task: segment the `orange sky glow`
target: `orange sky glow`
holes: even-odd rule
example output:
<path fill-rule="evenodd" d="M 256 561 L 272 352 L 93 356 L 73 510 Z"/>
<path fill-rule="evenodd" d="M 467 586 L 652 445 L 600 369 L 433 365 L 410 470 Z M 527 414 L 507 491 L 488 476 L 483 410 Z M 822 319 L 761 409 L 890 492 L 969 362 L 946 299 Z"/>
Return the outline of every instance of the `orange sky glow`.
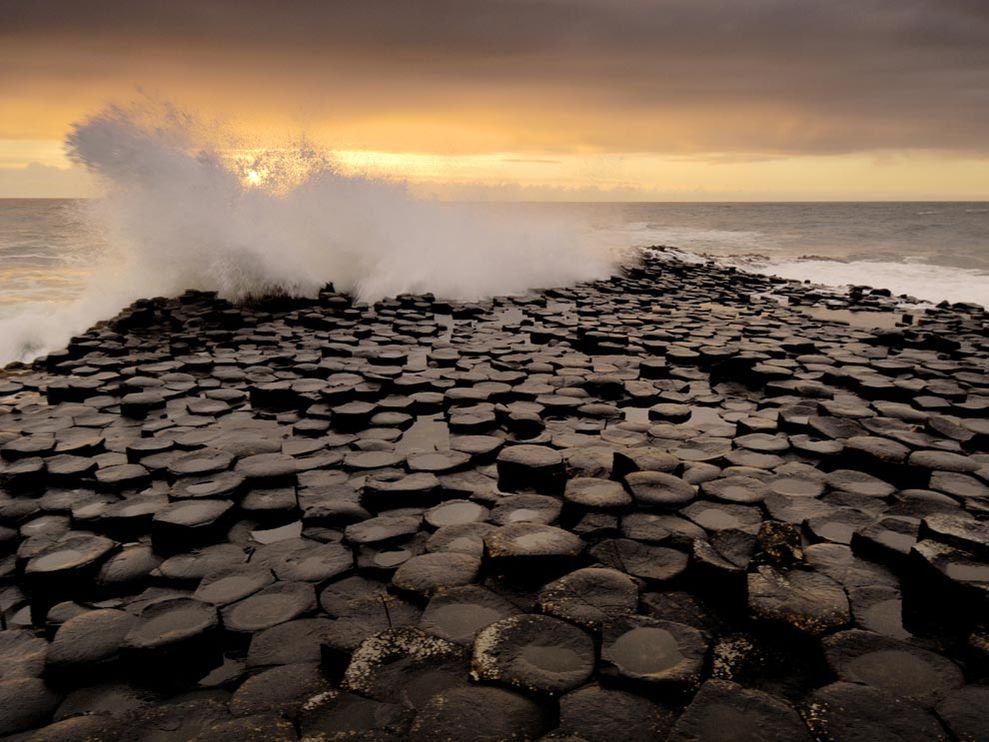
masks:
<path fill-rule="evenodd" d="M 406 181 L 417 191 L 445 198 L 555 200 L 981 200 L 989 198 L 989 44 L 989 14 L 983 4 L 966 0 L 866 0 L 853 6 L 816 1 L 796 4 L 775 0 L 731 4 L 720 0 L 634 0 L 620 5 L 599 0 L 503 0 L 482 4 L 429 0 L 412 5 L 376 0 L 360 3 L 266 2 L 28 3 L 0 0 L 0 160 L 0 197 L 92 195 L 98 185 L 68 160 L 62 143 L 71 126 L 107 104 L 146 95 L 176 104 L 206 122 L 217 121 L 238 141 L 230 152 L 286 145 L 303 139 L 328 152 L 343 171 Z"/>

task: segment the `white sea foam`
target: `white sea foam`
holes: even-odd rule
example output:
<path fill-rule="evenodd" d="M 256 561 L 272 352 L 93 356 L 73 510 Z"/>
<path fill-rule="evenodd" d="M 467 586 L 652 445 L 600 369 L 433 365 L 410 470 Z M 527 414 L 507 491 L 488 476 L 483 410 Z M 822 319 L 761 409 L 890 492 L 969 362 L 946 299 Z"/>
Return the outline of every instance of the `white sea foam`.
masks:
<path fill-rule="evenodd" d="M 905 294 L 919 299 L 936 303 L 943 300 L 954 302 L 970 302 L 989 307 L 989 276 L 983 271 L 913 262 L 902 263 L 858 261 L 847 262 L 824 260 L 792 260 L 788 261 L 772 261 L 757 265 L 745 265 L 746 269 L 765 274 L 835 286 L 862 285 L 888 289 L 895 294 Z"/>
<path fill-rule="evenodd" d="M 593 236 L 570 221 L 527 212 L 513 215 L 464 204 L 452 204 L 413 197 L 402 184 L 341 175 L 328 158 L 305 144 L 289 149 L 239 151 L 213 128 L 165 105 L 146 104 L 124 107 L 112 106 L 74 126 L 66 142 L 72 157 L 97 176 L 106 193 L 91 209 L 108 244 L 81 301 L 69 307 L 28 311 L 0 325 L 0 362 L 32 355 L 63 344 L 72 336 L 138 297 L 176 294 L 187 289 L 215 290 L 232 300 L 278 292 L 311 296 L 328 282 L 366 302 L 405 292 L 432 292 L 444 298 L 465 299 L 521 293 L 534 287 L 565 285 L 606 276 L 613 270 L 614 258 Z"/>

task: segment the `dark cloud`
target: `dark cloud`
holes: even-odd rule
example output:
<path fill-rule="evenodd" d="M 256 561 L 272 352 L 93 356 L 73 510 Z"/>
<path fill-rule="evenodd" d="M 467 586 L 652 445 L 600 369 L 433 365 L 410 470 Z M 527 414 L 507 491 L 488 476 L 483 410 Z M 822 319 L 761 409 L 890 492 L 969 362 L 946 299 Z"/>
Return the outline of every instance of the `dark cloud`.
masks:
<path fill-rule="evenodd" d="M 989 148 L 989 2 L 985 0 L 543 0 L 287 0 L 272 2 L 221 0 L 26 1 L 0 0 L 0 67 L 29 80 L 61 75 L 81 81 L 112 78 L 140 84 L 154 63 L 189 74 L 189 84 L 221 90 L 233 80 L 248 81 L 313 106 L 322 95 L 337 108 L 397 105 L 423 113 L 489 102 L 501 112 L 500 124 L 524 129 L 527 117 L 542 117 L 548 126 L 563 120 L 572 144 L 623 150 L 667 148 L 674 151 L 829 152 L 916 148 L 983 152 Z"/>

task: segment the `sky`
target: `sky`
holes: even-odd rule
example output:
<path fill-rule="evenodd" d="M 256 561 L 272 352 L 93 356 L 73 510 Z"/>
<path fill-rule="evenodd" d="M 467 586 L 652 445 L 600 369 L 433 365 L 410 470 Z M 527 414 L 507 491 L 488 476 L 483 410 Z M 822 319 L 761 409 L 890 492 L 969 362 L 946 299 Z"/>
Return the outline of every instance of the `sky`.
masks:
<path fill-rule="evenodd" d="M 0 197 L 90 195 L 95 183 L 65 156 L 63 141 L 71 126 L 109 103 L 150 95 L 235 131 L 242 147 L 279 147 L 302 138 L 333 153 L 343 170 L 405 180 L 424 192 L 450 198 L 560 200 L 989 200 L 989 2 L 982 0 L 308 0 L 0 0 Z"/>

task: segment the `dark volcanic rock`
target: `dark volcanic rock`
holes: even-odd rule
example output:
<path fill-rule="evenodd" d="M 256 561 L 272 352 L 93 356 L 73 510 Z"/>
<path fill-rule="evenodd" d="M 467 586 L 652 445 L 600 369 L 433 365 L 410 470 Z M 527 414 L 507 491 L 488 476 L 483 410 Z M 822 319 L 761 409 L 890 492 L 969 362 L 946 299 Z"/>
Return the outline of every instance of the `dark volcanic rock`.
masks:
<path fill-rule="evenodd" d="M 809 571 L 793 570 L 782 572 L 765 565 L 748 576 L 749 609 L 756 618 L 772 622 L 784 624 L 797 630 L 815 636 L 848 624 L 851 619 L 848 599 L 842 586 L 827 576 Z"/>
<path fill-rule="evenodd" d="M 59 703 L 60 696 L 40 679 L 34 678 L 22 677 L 4 680 L 0 680 L 0 735 L 8 735 L 46 724 Z"/>
<path fill-rule="evenodd" d="M 558 617 L 588 629 L 598 629 L 603 623 L 620 616 L 635 612 L 638 605 L 638 586 L 632 578 L 620 571 L 604 568 L 588 568 L 575 571 L 545 586 L 539 595 L 539 607 L 544 613 Z"/>
<path fill-rule="evenodd" d="M 497 461 L 499 480 L 499 486 L 506 491 L 534 491 L 550 494 L 558 494 L 562 492 L 566 477 L 563 459 L 560 453 L 550 447 L 533 445 L 517 445 L 504 448 L 499 454 Z"/>
<path fill-rule="evenodd" d="M 829 666 L 840 680 L 851 682 L 864 683 L 929 708 L 963 684 L 962 673 L 953 662 L 933 652 L 869 632 L 858 630 L 851 630 L 832 635 L 822 641 Z"/>
<path fill-rule="evenodd" d="M 0 729 L 17 740 L 232 739 L 615 739 L 982 739 L 989 660 L 989 350 L 984 309 L 971 305 L 920 306 L 904 315 L 901 297 L 863 287 L 840 290 L 752 274 L 712 261 L 682 262 L 673 251 L 652 247 L 609 279 L 468 303 L 409 293 L 361 305 L 327 285 L 316 298 L 260 297 L 238 306 L 205 291 L 140 301 L 41 360 L 0 371 Z"/>
<path fill-rule="evenodd" d="M 478 632 L 495 622 L 518 613 L 518 609 L 511 603 L 485 588 L 478 586 L 464 586 L 441 589 L 434 594 L 426 608 L 419 623 L 420 628 L 430 634 L 463 645 L 472 645 Z"/>
<path fill-rule="evenodd" d="M 299 663 L 278 666 L 266 670 L 248 679 L 239 687 L 230 700 L 229 705 L 230 712 L 235 716 L 252 716 L 265 713 L 274 713 L 291 717 L 296 716 L 303 703 L 310 698 L 330 690 L 330 685 L 322 674 L 318 664 Z"/>
<path fill-rule="evenodd" d="M 410 731 L 409 739 L 418 742 L 432 742 L 461 739 L 468 732 L 471 739 L 481 742 L 499 742 L 503 740 L 536 739 L 548 724 L 548 714 L 533 700 L 501 688 L 478 686 L 457 687 L 437 693 L 420 708 Z"/>
<path fill-rule="evenodd" d="M 472 555 L 460 553 L 430 553 L 412 557 L 399 566 L 392 578 L 392 584 L 396 590 L 425 597 L 432 595 L 438 589 L 467 585 L 476 581 L 481 565 L 481 558 Z"/>
<path fill-rule="evenodd" d="M 215 607 L 189 598 L 178 597 L 150 604 L 142 611 L 138 623 L 129 630 L 121 647 L 122 655 L 134 671 L 153 683 L 168 681 L 172 675 L 182 675 L 219 663 L 219 618 Z M 154 673 L 147 678 L 148 671 Z"/>
<path fill-rule="evenodd" d="M 241 634 L 247 634 L 264 630 L 315 611 L 316 597 L 312 585 L 300 582 L 277 582 L 244 599 L 225 607 L 222 611 L 223 626 L 226 631 Z"/>
<path fill-rule="evenodd" d="M 403 697 L 407 704 L 417 708 L 426 703 L 435 693 L 463 684 L 466 671 L 466 650 L 461 646 L 410 627 L 403 627 L 378 633 L 363 641 L 354 652 L 342 679 L 341 688 L 380 701 Z"/>
<path fill-rule="evenodd" d="M 46 658 L 46 674 L 64 678 L 70 675 L 83 675 L 91 677 L 119 659 L 120 651 L 128 634 L 139 620 L 133 615 L 121 610 L 103 609 L 84 612 L 68 620 L 58 629 Z"/>
<path fill-rule="evenodd" d="M 695 487 L 682 479 L 662 472 L 644 471 L 638 471 L 629 474 L 624 478 L 627 486 L 637 504 L 646 508 L 676 508 L 691 502 L 696 496 L 697 492 Z"/>
<path fill-rule="evenodd" d="M 595 656 L 594 645 L 590 636 L 568 623 L 546 616 L 524 615 L 503 619 L 489 626 L 478 634 L 474 643 L 471 674 L 474 679 L 506 684 L 528 693 L 558 695 L 579 686 L 589 678 L 594 668 Z"/>
<path fill-rule="evenodd" d="M 686 571 L 688 564 L 688 555 L 676 549 L 644 544 L 628 539 L 610 539 L 601 542 L 591 549 L 591 555 L 604 564 L 615 569 L 645 580 L 660 583 L 664 583 L 674 580 Z"/>
<path fill-rule="evenodd" d="M 765 740 L 798 740 L 802 742 L 809 742 L 813 739 L 795 709 L 783 701 L 763 692 L 745 689 L 734 683 L 721 680 L 708 680 L 701 688 L 693 701 L 673 727 L 668 739 L 672 742 L 715 742 L 725 739 L 726 730 L 730 730 L 731 739 L 740 742 L 761 742 Z"/>
<path fill-rule="evenodd" d="M 941 726 L 933 715 L 921 708 L 880 689 L 855 683 L 837 682 L 814 691 L 805 702 L 804 717 L 811 730 L 821 739 L 838 739 L 853 742 L 897 742 L 904 739 L 932 741 L 947 739 Z"/>
<path fill-rule="evenodd" d="M 560 570 L 572 565 L 583 550 L 584 546 L 580 538 L 565 530 L 551 526 L 534 523 L 518 523 L 500 527 L 484 535 L 485 555 L 495 570 L 503 570 L 517 573 L 542 574 Z"/>
<path fill-rule="evenodd" d="M 676 716 L 670 709 L 640 696 L 618 690 L 589 685 L 566 694 L 560 698 L 560 722 L 557 735 L 571 735 L 575 739 L 593 740 L 598 739 L 658 741 L 665 740 Z"/>
<path fill-rule="evenodd" d="M 659 690 L 690 691 L 699 686 L 708 644 L 699 630 L 687 625 L 640 616 L 629 616 L 609 622 L 604 626 L 601 650 L 602 674 L 641 686 L 650 686 Z"/>

